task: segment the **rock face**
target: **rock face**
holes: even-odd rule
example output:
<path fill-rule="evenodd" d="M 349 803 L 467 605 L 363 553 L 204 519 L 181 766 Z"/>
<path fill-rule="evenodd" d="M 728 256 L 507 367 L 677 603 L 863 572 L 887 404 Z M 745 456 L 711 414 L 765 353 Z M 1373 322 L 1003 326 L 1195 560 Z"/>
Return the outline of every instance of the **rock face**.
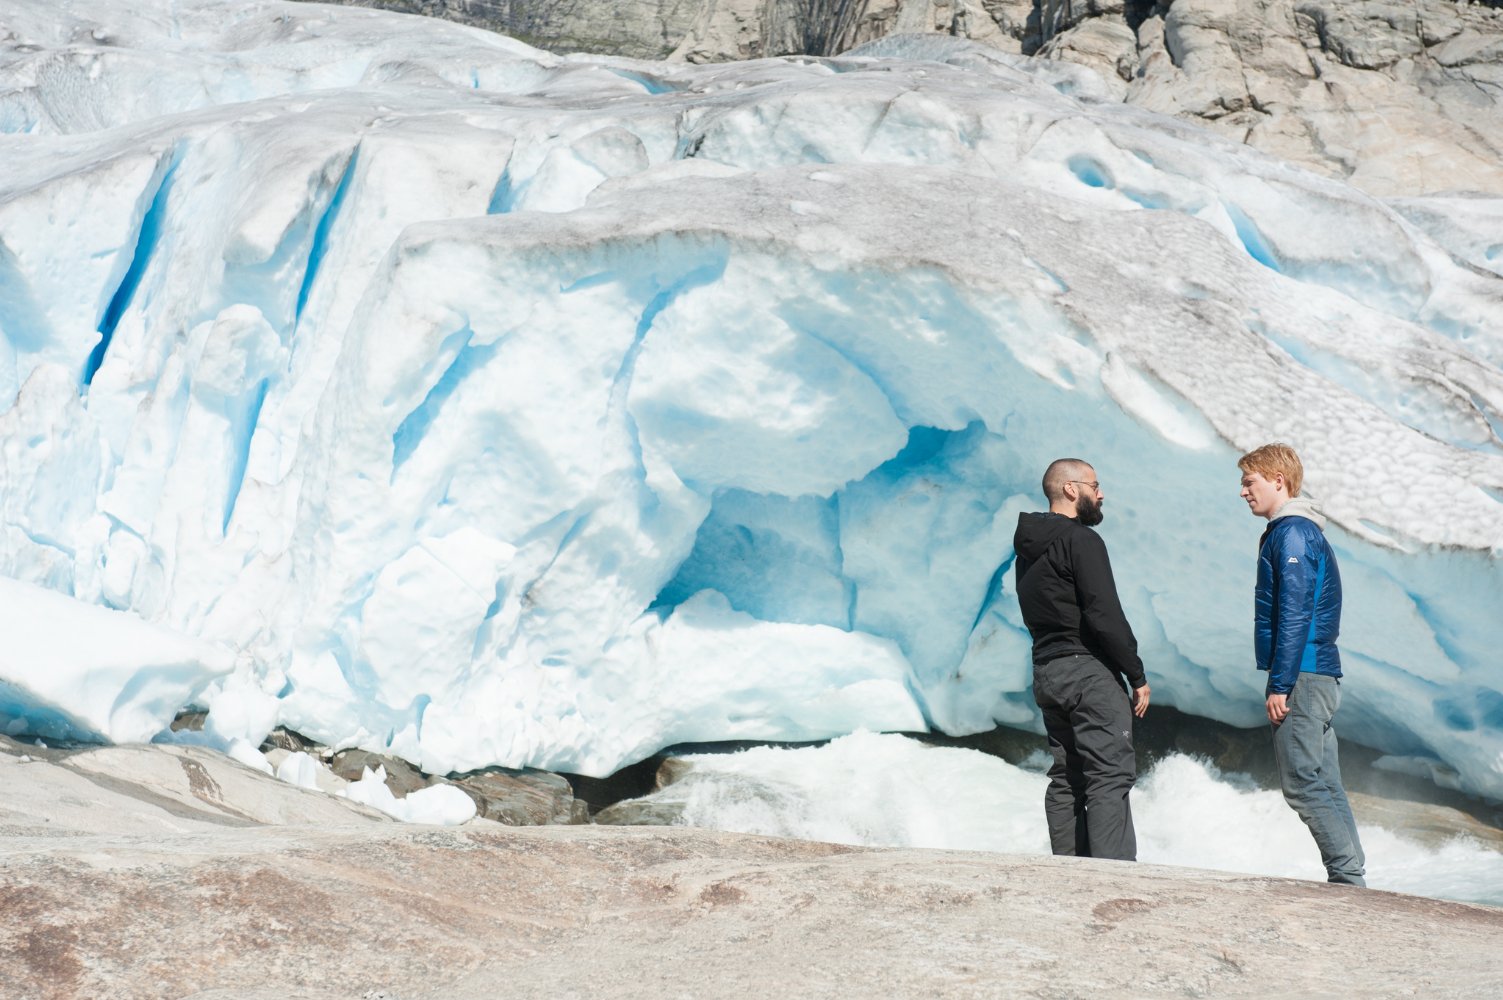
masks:
<path fill-rule="evenodd" d="M 894 32 L 946 31 L 1018 49 L 1009 31 L 1022 35 L 1028 22 L 1031 0 L 801 0 L 620 0 L 606 5 L 593 0 L 335 0 L 389 10 L 447 18 L 497 31 L 549 50 L 606 53 L 646 59 L 676 58 L 704 62 L 794 54 L 831 55 Z"/>
<path fill-rule="evenodd" d="M 1017 52 L 1018 44 L 1008 28 L 1026 29 L 1029 4 L 1010 0 L 985 6 L 972 0 L 757 0 L 733 0 L 729 3 L 702 3 L 688 34 L 669 55 L 696 63 L 788 54 L 834 55 L 874 39 L 905 32 L 940 32 L 967 37 Z M 987 6 L 997 9 L 995 18 Z"/>
<path fill-rule="evenodd" d="M 691 31 L 706 5 L 698 0 L 616 0 L 608 5 L 588 0 L 334 0 L 385 10 L 448 19 L 509 35 L 535 46 L 560 52 L 577 51 L 614 54 L 643 59 L 666 58 Z"/>
<path fill-rule="evenodd" d="M 1124 89 L 1127 101 L 1149 109 L 1203 121 L 1219 132 L 1295 163 L 1348 179 L 1374 194 L 1390 196 L 1457 190 L 1503 192 L 1503 11 L 1440 0 L 1177 0 L 1137 26 L 1135 69 Z M 1081 27 L 1049 41 L 1043 51 L 1062 45 Z M 1118 51 L 1113 67 L 1132 56 Z"/>
<path fill-rule="evenodd" d="M 832 56 L 877 38 L 904 32 L 949 32 L 1001 49 L 1090 66 L 1102 75 L 1114 96 L 1135 105 L 1207 124 L 1217 132 L 1327 175 L 1342 177 L 1379 196 L 1412 196 L 1458 190 L 1503 193 L 1503 10 L 1495 3 L 1458 3 L 1453 0 L 806 0 L 632 0 L 606 5 L 578 0 L 344 0 L 389 9 L 446 17 L 500 31 L 549 50 L 605 52 L 640 58 L 709 62 L 791 54 Z"/>
<path fill-rule="evenodd" d="M 446 829 L 402 826 L 345 801 L 283 784 L 212 753 L 178 748 L 122 746 L 67 755 L 0 740 L 0 978 L 7 1000 L 70 1000 L 87 997 L 318 1000 L 588 996 L 601 998 L 926 996 L 956 998 L 1032 995 L 1233 996 L 1479 996 L 1503 982 L 1503 911 L 1320 884 L 1109 862 L 954 852 L 868 850 L 676 828 L 506 827 L 484 820 Z"/>

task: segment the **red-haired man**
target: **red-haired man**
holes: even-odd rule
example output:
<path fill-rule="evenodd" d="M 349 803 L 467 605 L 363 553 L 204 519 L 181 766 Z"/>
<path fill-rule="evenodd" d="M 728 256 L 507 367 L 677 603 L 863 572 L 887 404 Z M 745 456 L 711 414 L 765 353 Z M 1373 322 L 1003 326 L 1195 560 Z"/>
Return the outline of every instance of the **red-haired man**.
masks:
<path fill-rule="evenodd" d="M 1284 798 L 1311 830 L 1331 882 L 1365 886 L 1365 858 L 1340 773 L 1333 717 L 1340 704 L 1341 663 L 1337 645 L 1342 605 L 1341 582 L 1336 558 L 1322 531 L 1325 519 L 1309 500 L 1300 496 L 1304 471 L 1297 453 L 1287 445 L 1274 443 L 1257 448 L 1241 457 L 1241 495 L 1254 515 L 1270 521 L 1260 540 L 1255 609 L 1255 648 L 1258 669 L 1268 672 L 1265 701 Z"/>

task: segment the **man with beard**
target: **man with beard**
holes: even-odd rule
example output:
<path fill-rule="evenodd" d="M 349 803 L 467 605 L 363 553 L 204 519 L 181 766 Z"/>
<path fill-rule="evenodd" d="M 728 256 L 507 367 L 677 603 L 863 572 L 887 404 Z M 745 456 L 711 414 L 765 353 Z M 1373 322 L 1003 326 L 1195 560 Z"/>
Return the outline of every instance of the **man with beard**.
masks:
<path fill-rule="evenodd" d="M 1133 634 L 1121 608 L 1105 544 L 1092 527 L 1102 522 L 1103 494 L 1094 468 L 1082 460 L 1066 458 L 1053 461 L 1042 479 L 1049 512 L 1020 514 L 1014 541 L 1016 586 L 1023 617 L 1033 639 L 1034 697 L 1042 712 L 1053 762 L 1045 795 L 1045 809 L 1053 854 L 1136 861 L 1136 838 L 1128 798 L 1136 776 L 1131 717 L 1144 717 L 1151 696 Z"/>

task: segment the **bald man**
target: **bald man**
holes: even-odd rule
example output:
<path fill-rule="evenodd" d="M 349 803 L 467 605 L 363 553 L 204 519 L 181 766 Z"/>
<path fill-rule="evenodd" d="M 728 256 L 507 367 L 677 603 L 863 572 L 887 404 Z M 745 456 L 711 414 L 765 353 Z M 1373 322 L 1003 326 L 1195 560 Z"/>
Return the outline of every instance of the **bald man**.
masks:
<path fill-rule="evenodd" d="M 1083 460 L 1067 458 L 1051 462 L 1041 484 L 1050 509 L 1044 513 L 1021 513 L 1014 539 L 1016 586 L 1023 618 L 1033 639 L 1034 697 L 1042 712 L 1052 758 L 1045 807 L 1053 854 L 1136 861 L 1136 840 L 1128 796 L 1137 776 L 1131 719 L 1145 716 L 1151 695 L 1134 637 L 1119 601 L 1105 543 L 1093 529 L 1103 518 L 1104 494 L 1094 468 Z"/>

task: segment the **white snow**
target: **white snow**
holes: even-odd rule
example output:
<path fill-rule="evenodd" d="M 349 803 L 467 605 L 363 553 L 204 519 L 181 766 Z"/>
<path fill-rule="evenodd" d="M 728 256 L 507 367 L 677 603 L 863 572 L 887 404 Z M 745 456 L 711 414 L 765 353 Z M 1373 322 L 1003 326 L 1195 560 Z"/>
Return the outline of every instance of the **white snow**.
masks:
<path fill-rule="evenodd" d="M 1503 216 L 1496 199 L 1409 199 L 1393 206 L 1171 121 L 1120 107 L 1088 71 L 1000 56 L 948 38 L 891 39 L 853 57 L 697 67 L 550 55 L 477 30 L 365 10 L 229 0 L 8 0 L 0 79 L 0 574 L 200 648 L 234 652 L 238 666 L 195 664 L 176 685 L 136 695 L 161 652 L 112 664 L 114 689 L 150 703 L 127 728 L 113 729 L 110 687 L 8 658 L 5 713 L 38 733 L 57 723 L 114 738 L 148 739 L 182 705 L 209 707 L 209 738 L 225 746 L 286 724 L 327 745 L 395 753 L 434 773 L 497 764 L 603 774 L 681 739 L 818 739 L 868 729 L 1034 727 L 1026 640 L 1011 592 L 1011 529 L 1049 459 L 1072 453 L 1094 462 L 1108 494 L 1104 532 L 1158 701 L 1241 726 L 1258 723 L 1262 680 L 1252 668 L 1250 626 L 1256 523 L 1237 497 L 1237 453 L 1276 438 L 1300 447 L 1342 561 L 1346 597 L 1343 735 L 1503 798 L 1503 615 L 1503 288 L 1481 220 Z M 64 649 L 62 628 L 36 640 Z"/>
<path fill-rule="evenodd" d="M 396 798 L 385 782 L 385 767 L 379 766 L 373 771 L 368 768 L 364 769 L 361 779 L 346 786 L 338 794 L 365 805 L 373 807 L 402 822 L 435 825 L 459 825 L 475 817 L 476 811 L 475 801 L 454 785 L 437 784 L 412 791 L 402 798 Z"/>

